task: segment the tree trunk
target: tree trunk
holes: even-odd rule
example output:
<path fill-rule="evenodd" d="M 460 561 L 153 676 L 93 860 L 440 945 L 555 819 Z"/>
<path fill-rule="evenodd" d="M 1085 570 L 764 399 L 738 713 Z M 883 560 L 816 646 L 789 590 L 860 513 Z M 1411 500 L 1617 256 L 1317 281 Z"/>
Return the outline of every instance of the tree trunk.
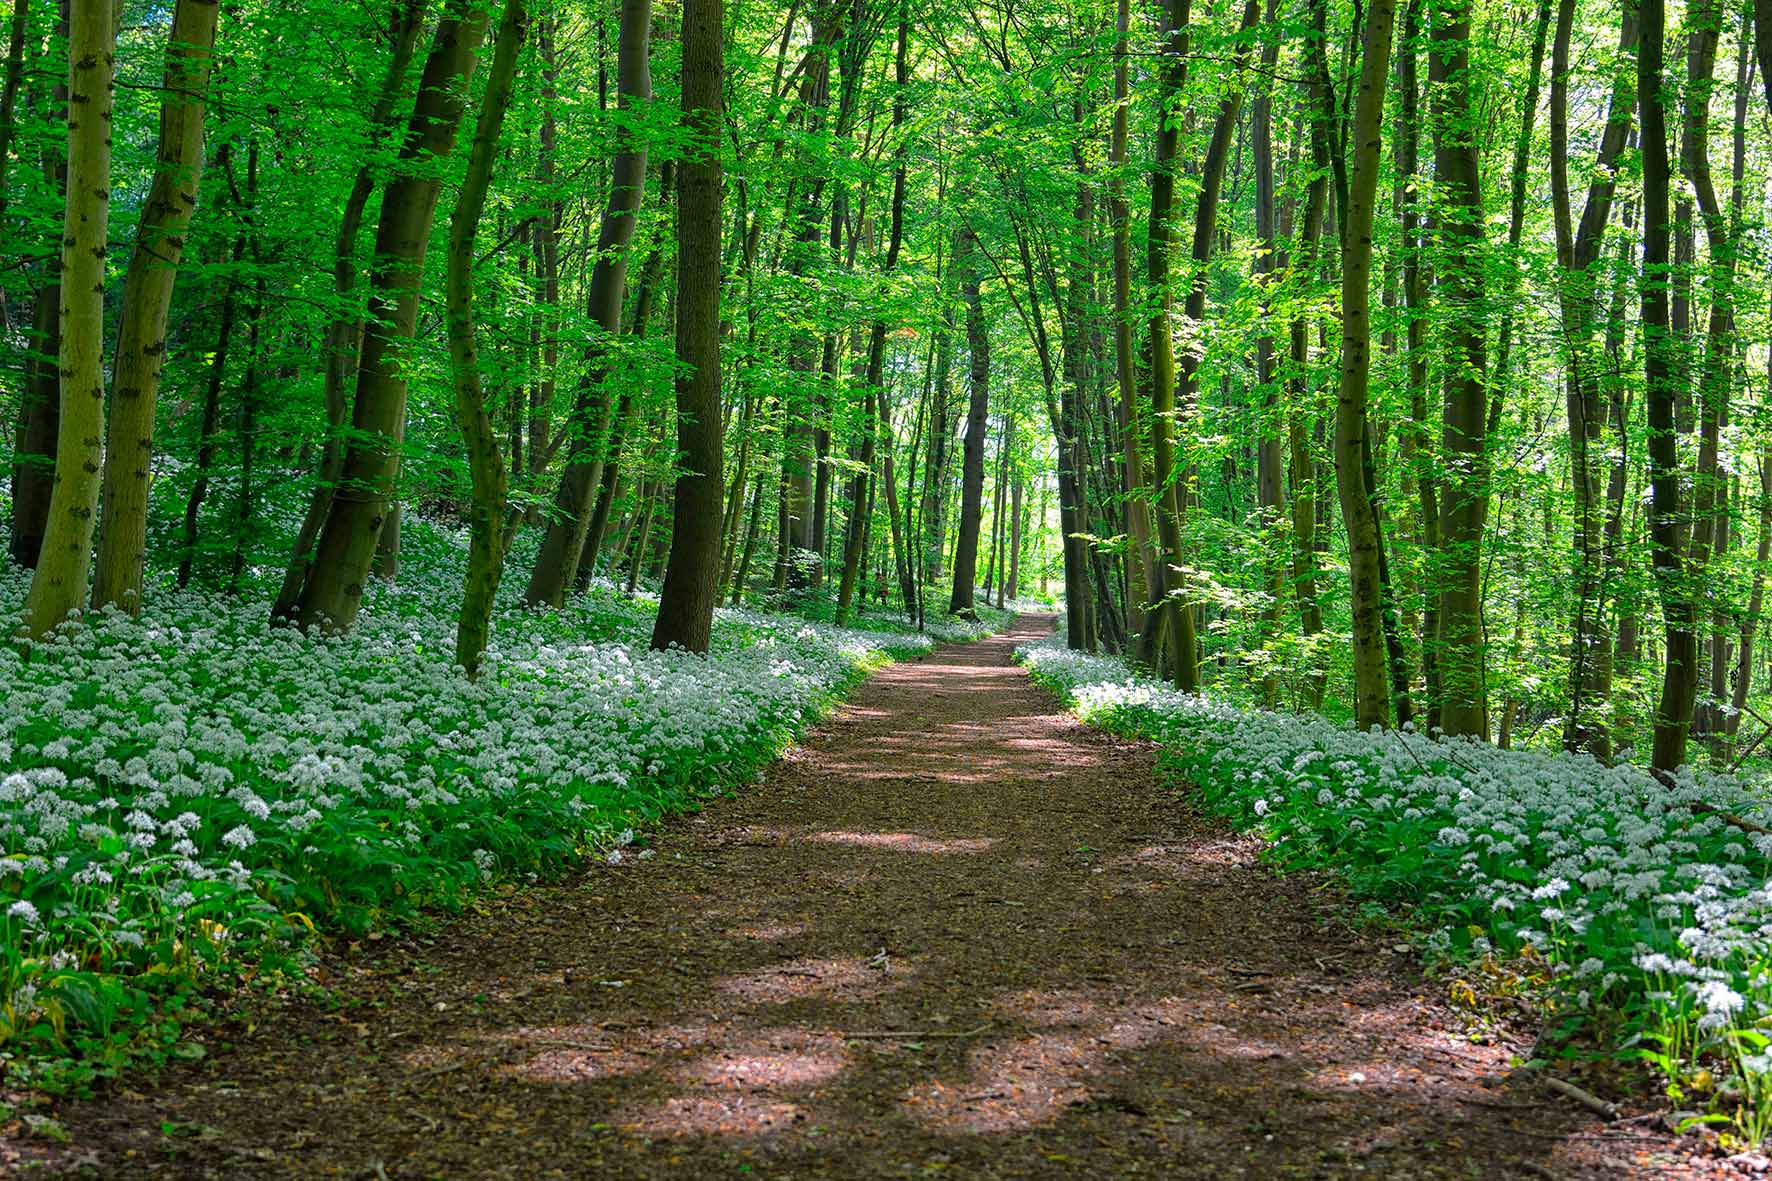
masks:
<path fill-rule="evenodd" d="M 1018 473 L 1012 486 L 1011 529 L 1009 556 L 1009 571 L 1006 583 L 1006 596 L 1012 600 L 1018 597 L 1020 586 L 1020 560 L 1022 547 L 1024 486 L 1022 478 Z M 999 606 L 1005 605 L 1000 601 Z"/>
<path fill-rule="evenodd" d="M 1669 146 L 1664 105 L 1665 0 L 1640 0 L 1641 42 L 1637 59 L 1637 85 L 1643 165 L 1643 242 L 1642 322 L 1651 501 L 1649 526 L 1653 574 L 1662 608 L 1666 649 L 1663 680 L 1655 717 L 1651 769 L 1671 774 L 1684 763 L 1697 681 L 1695 611 L 1686 582 L 1676 425 L 1675 341 L 1670 307 L 1670 183 Z"/>
<path fill-rule="evenodd" d="M 210 359 L 200 422 L 196 474 L 184 511 L 181 553 L 176 585 L 181 589 L 188 587 L 193 574 L 200 531 L 200 514 L 208 495 L 210 474 L 217 449 L 221 402 L 237 312 L 238 294 L 236 281 L 230 279 L 225 283 L 215 348 Z M 243 232 L 237 236 L 233 247 L 232 260 L 237 270 L 246 253 L 246 236 Z"/>
<path fill-rule="evenodd" d="M 294 622 L 303 587 L 311 569 L 314 546 L 329 512 L 342 467 L 344 451 L 342 433 L 347 417 L 346 388 L 357 370 L 364 327 L 363 318 L 352 311 L 341 311 L 327 326 L 324 337 L 324 403 L 327 415 L 327 429 L 319 471 L 272 613 L 273 621 Z M 426 0 L 403 0 L 395 12 L 393 48 L 369 122 L 378 135 L 392 129 L 397 118 L 396 108 L 422 29 Z M 376 168 L 368 158 L 360 166 L 342 212 L 333 250 L 334 292 L 342 306 L 348 299 L 358 279 L 357 249 L 362 220 L 376 184 Z"/>
<path fill-rule="evenodd" d="M 621 453 L 633 415 L 633 392 L 624 390 L 614 415 L 607 455 L 603 467 L 598 494 L 581 552 L 574 585 L 583 590 L 593 574 L 606 531 L 613 500 L 622 473 Z M 629 330 L 631 336 L 640 339 L 647 337 L 658 290 L 663 280 L 664 252 L 655 244 L 643 264 Z M 674 185 L 674 161 L 665 161 L 659 171 L 659 200 L 662 204 L 668 201 Z"/>
<path fill-rule="evenodd" d="M 1150 574 L 1154 561 L 1151 544 L 1150 504 L 1143 496 L 1146 480 L 1142 441 L 1143 426 L 1137 410 L 1137 379 L 1131 287 L 1131 222 L 1123 175 L 1128 159 L 1130 88 L 1129 68 L 1130 0 L 1117 0 L 1114 54 L 1114 108 L 1109 153 L 1109 198 L 1113 243 L 1112 248 L 1115 374 L 1119 397 L 1117 410 L 1123 456 L 1120 493 L 1124 499 L 1124 529 L 1128 533 L 1126 631 L 1139 632 L 1145 628 L 1148 607 L 1157 597 Z"/>
<path fill-rule="evenodd" d="M 612 166 L 611 187 L 600 230 L 586 313 L 599 330 L 589 345 L 572 415 L 567 425 L 566 461 L 548 525 L 523 598 L 529 606 L 560 606 L 577 571 L 606 452 L 611 406 L 608 389 L 612 361 L 607 342 L 620 333 L 625 293 L 628 249 L 643 196 L 647 158 L 646 138 L 625 130 Z M 618 108 L 629 111 L 651 100 L 650 51 L 651 0 L 622 0 L 618 56 Z"/>
<path fill-rule="evenodd" d="M 677 216 L 678 286 L 676 301 L 676 350 L 680 369 L 675 388 L 681 470 L 677 478 L 670 553 L 651 645 L 660 649 L 676 645 L 697 653 L 707 651 L 718 593 L 723 494 L 720 347 L 720 265 L 723 44 L 721 0 L 684 0 L 682 21 L 683 133 L 690 150 L 681 167 Z"/>
<path fill-rule="evenodd" d="M 474 319 L 474 269 L 477 235 L 495 167 L 499 138 L 510 103 L 520 50 L 527 33 L 528 18 L 524 0 L 506 0 L 487 84 L 477 121 L 466 174 L 450 222 L 445 290 L 445 317 L 457 418 L 463 437 L 470 473 L 469 550 L 462 605 L 458 616 L 455 659 L 471 680 L 477 675 L 491 629 L 494 601 L 503 570 L 503 530 L 509 480 L 497 432 L 485 405 Z"/>
<path fill-rule="evenodd" d="M 116 25 L 112 0 L 86 0 L 73 6 L 69 27 L 69 82 L 67 178 L 61 266 L 59 359 L 61 380 L 55 473 L 44 540 L 25 603 L 24 629 L 32 639 L 42 639 L 78 609 L 86 594 L 100 481 L 104 424 L 104 280 L 109 206 Z"/>
<path fill-rule="evenodd" d="M 895 154 L 888 247 L 881 278 L 886 279 L 896 270 L 902 245 L 907 169 L 906 145 L 902 137 L 908 104 L 909 68 L 909 4 L 901 4 L 895 66 L 896 88 L 894 92 L 890 135 L 898 139 Z M 871 494 L 871 480 L 878 431 L 891 429 L 890 416 L 884 404 L 883 378 L 885 345 L 889 324 L 883 316 L 875 319 L 869 337 L 864 383 L 867 389 L 861 449 L 862 467 L 851 483 L 852 514 L 858 518 Z M 851 607 L 861 554 L 858 545 L 860 531 L 852 524 L 846 543 L 837 608 L 837 622 L 844 623 Z M 895 509 L 892 518 L 895 540 L 898 523 Z M 891 489 L 889 499 L 896 499 L 896 489 Z"/>
<path fill-rule="evenodd" d="M 49 508 L 54 486 L 55 458 L 61 407 L 59 380 L 61 286 L 59 282 L 45 285 L 37 290 L 27 341 L 28 351 L 14 444 L 10 491 L 12 509 L 10 547 L 13 560 L 24 568 L 36 567 L 49 517 Z"/>
<path fill-rule="evenodd" d="M 961 510 L 957 545 L 955 550 L 949 612 L 956 613 L 974 608 L 979 535 L 981 527 L 990 369 L 990 344 L 980 296 L 980 274 L 976 255 L 981 249 L 971 229 L 963 234 L 965 258 L 956 253 L 955 265 L 962 268 L 960 293 L 965 309 L 970 366 L 970 398 L 963 449 Z"/>
<path fill-rule="evenodd" d="M 1434 95 L 1435 184 L 1441 196 L 1437 218 L 1441 302 L 1450 327 L 1445 346 L 1448 357 L 1441 452 L 1446 473 L 1441 505 L 1440 654 L 1440 725 L 1446 736 L 1489 739 L 1486 691 L 1486 641 L 1482 605 L 1482 546 L 1490 497 L 1486 431 L 1488 401 L 1483 268 L 1485 249 L 1477 129 L 1469 88 L 1471 0 L 1438 0 L 1430 51 L 1430 89 Z"/>
<path fill-rule="evenodd" d="M 1181 111 L 1177 110 L 1186 81 L 1190 40 L 1190 0 L 1166 0 L 1160 30 L 1157 99 L 1147 257 L 1147 287 L 1156 296 L 1148 327 L 1149 362 L 1147 370 L 1151 457 L 1152 503 L 1161 547 L 1151 567 L 1149 587 L 1153 605 L 1139 647 L 1141 659 L 1160 668 L 1166 666 L 1179 681 L 1185 668 L 1193 671 L 1195 643 L 1191 610 L 1178 609 L 1176 580 L 1182 560 L 1173 424 L 1177 370 L 1174 348 L 1174 299 L 1168 264 L 1175 237 L 1173 219 Z"/>
<path fill-rule="evenodd" d="M 1342 248 L 1343 343 L 1334 437 L 1335 464 L 1340 508 L 1348 537 L 1356 723 L 1362 729 L 1390 724 L 1377 528 L 1363 473 L 1370 362 L 1370 281 L 1374 203 L 1379 172 L 1384 85 L 1389 63 L 1393 0 L 1374 0 L 1367 12 L 1359 86 L 1352 134 L 1353 156 Z"/>
<path fill-rule="evenodd" d="M 1276 371 L 1275 342 L 1269 326 L 1274 274 L 1279 246 L 1275 222 L 1275 176 L 1272 137 L 1272 76 L 1278 66 L 1280 39 L 1276 32 L 1264 40 L 1261 55 L 1263 77 L 1253 101 L 1251 147 L 1255 160 L 1256 285 L 1262 304 L 1262 330 L 1256 341 L 1256 381 L 1261 401 L 1257 429 L 1257 500 L 1264 557 L 1268 568 L 1263 582 L 1268 599 L 1261 612 L 1259 644 L 1265 650 L 1277 635 L 1284 594 L 1285 568 L 1282 528 L 1284 461 L 1282 453 L 1283 414 Z M 1278 703 L 1279 677 L 1272 658 L 1264 653 L 1261 692 L 1263 704 L 1271 709 Z M 1277 0 L 1269 0 L 1267 18 L 1271 26 L 1277 19 Z"/>
<path fill-rule="evenodd" d="M 177 0 L 168 36 L 155 171 L 143 207 L 125 280 L 106 444 L 92 603 L 95 608 L 114 604 L 135 615 L 141 606 L 156 407 L 166 351 L 166 328 L 179 262 L 198 197 L 202 169 L 205 104 L 219 9 L 219 0 Z"/>
<path fill-rule="evenodd" d="M 1635 91 L 1623 71 L 1615 81 L 1579 226 L 1574 219 L 1568 176 L 1568 75 L 1575 0 L 1560 0 L 1553 46 L 1550 97 L 1550 180 L 1559 269 L 1574 509 L 1575 594 L 1570 689 L 1571 705 L 1563 736 L 1568 750 L 1587 750 L 1602 760 L 1610 758 L 1611 746 L 1601 682 L 1609 662 L 1603 572 L 1600 477 L 1605 417 L 1602 384 L 1603 361 L 1594 342 L 1600 257 L 1614 195 L 1616 162 L 1626 145 L 1635 105 Z M 1634 52 L 1638 33 L 1635 6 L 1626 6 L 1620 23 L 1619 54 L 1621 61 Z"/>
<path fill-rule="evenodd" d="M 408 354 L 415 334 L 424 260 L 442 182 L 433 162 L 450 154 L 460 125 L 468 86 L 488 20 L 485 7 L 463 0 L 451 0 L 438 26 L 420 81 L 418 97 L 395 170 L 383 198 L 371 281 L 372 307 L 361 351 L 350 441 L 341 467 L 340 480 L 319 537 L 315 562 L 298 601 L 297 618 L 301 627 L 343 631 L 353 625 L 385 522 L 390 518 L 405 426 Z"/>

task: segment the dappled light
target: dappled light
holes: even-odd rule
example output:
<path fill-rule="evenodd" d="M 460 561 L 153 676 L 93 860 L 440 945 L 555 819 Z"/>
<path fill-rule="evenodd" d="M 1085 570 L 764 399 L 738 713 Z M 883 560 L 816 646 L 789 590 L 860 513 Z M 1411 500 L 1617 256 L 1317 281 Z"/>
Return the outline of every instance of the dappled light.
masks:
<path fill-rule="evenodd" d="M 1772 1181 L 1772 0 L 15 0 L 0 9 L 0 1081 L 0 1174 L 112 1181 L 879 1179 Z"/>
<path fill-rule="evenodd" d="M 991 838 L 934 838 L 905 832 L 867 833 L 849 832 L 815 832 L 803 838 L 812 842 L 916 853 L 941 854 L 965 854 L 984 852 L 996 842 Z"/>
<path fill-rule="evenodd" d="M 438 954 L 439 975 L 369 968 L 361 987 L 419 990 L 423 1005 L 385 1010 L 392 1027 L 294 1045 L 250 1035 L 227 1090 L 180 1086 L 141 1103 L 160 1121 L 202 1122 L 230 1138 L 293 1076 L 354 1104 L 451 1104 L 460 1114 L 399 1149 L 422 1168 L 446 1172 L 488 1143 L 519 1173 L 565 1152 L 640 1176 L 715 1176 L 737 1158 L 784 1177 L 839 1161 L 843 1176 L 897 1176 L 907 1169 L 1001 1178 L 1051 1175 L 1055 1154 L 1089 1175 L 1221 1176 L 1205 1162 L 1230 1158 L 1258 1177 L 1334 1162 L 1378 1172 L 1422 1161 L 1453 1137 L 1485 1176 L 1529 1175 L 1534 1164 L 1582 1177 L 1578 1116 L 1504 1080 L 1519 1043 L 1472 1044 L 1461 1021 L 1370 939 L 1329 927 L 1312 893 L 1275 880 L 1253 860 L 1250 844 L 1196 823 L 1153 790 L 1147 753 L 1085 730 L 1045 702 L 1005 657 L 1028 630 L 933 659 L 951 680 L 980 686 L 965 702 L 982 727 L 964 734 L 999 771 L 984 787 L 934 773 L 884 793 L 849 770 L 932 708 L 901 666 L 877 675 L 859 699 L 728 808 L 663 835 L 651 859 L 625 858 L 554 890 L 542 908 L 462 919 Z M 316 1173 L 345 1160 L 311 1131 L 326 1108 L 298 1107 L 280 1130 L 257 1133 L 282 1160 Z M 364 1151 L 391 1152 L 392 1128 L 369 1127 Z M 1010 716 L 1030 745 L 983 737 Z M 567 921 L 559 901 L 590 894 L 598 903 Z M 904 828 L 889 818 L 921 816 L 941 821 Z M 548 967 L 524 960 L 545 944 Z"/>

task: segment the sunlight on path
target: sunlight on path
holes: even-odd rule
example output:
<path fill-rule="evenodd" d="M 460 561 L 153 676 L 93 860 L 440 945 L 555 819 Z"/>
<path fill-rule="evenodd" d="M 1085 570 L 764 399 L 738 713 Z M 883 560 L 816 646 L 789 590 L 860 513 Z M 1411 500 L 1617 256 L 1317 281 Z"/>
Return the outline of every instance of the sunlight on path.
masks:
<path fill-rule="evenodd" d="M 74 1122 L 113 1176 L 626 1177 L 1525 1177 L 1627 1176 L 1629 1161 L 1558 1155 L 1577 1118 L 1501 1088 L 1511 1045 L 1477 1045 L 1395 956 L 1337 925 L 1334 905 L 1303 882 L 1278 882 L 1254 863 L 1255 846 L 1201 823 L 1158 786 L 1149 751 L 1082 728 L 1029 682 L 1009 654 L 1051 622 L 1026 616 L 1010 634 L 885 669 L 751 792 L 663 833 L 651 857 L 592 869 L 573 882 L 518 893 L 418 944 L 345 960 L 340 990 L 362 1002 L 342 1015 L 299 1004 L 148 1097 L 97 1104 Z M 208 1130 L 173 1141 L 159 1130 L 170 1125 Z"/>

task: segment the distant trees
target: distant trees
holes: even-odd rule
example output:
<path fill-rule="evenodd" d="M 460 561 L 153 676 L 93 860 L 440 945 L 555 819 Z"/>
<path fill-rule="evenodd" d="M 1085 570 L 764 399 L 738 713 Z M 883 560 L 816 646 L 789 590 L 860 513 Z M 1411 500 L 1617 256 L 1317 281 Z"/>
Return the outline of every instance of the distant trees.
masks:
<path fill-rule="evenodd" d="M 660 11 L 645 0 L 588 8 L 552 0 L 419 0 L 159 5 L 122 27 L 127 76 L 165 84 L 108 90 L 115 7 L 18 0 L 0 25 L 0 406 L 9 417 L 8 553 L 34 573 L 23 628 L 40 636 L 85 604 L 143 610 L 166 583 L 269 597 L 276 622 L 346 632 L 377 572 L 434 594 L 435 526 L 466 526 L 458 656 L 471 674 L 494 647 L 499 602 L 552 611 L 577 594 L 661 588 L 657 643 L 705 647 L 713 602 L 774 604 L 826 618 L 966 609 L 1061 587 L 1070 644 L 1125 653 L 1189 690 L 1478 740 L 1560 746 L 1676 769 L 1697 737 L 1714 762 L 1734 760 L 1743 717 L 1764 716 L 1765 512 L 1753 478 L 1772 449 L 1772 420 L 1758 410 L 1772 285 L 1759 245 L 1772 136 L 1748 111 L 1764 95 L 1768 12 L 1544 0 L 1522 11 L 1487 0 L 1068 8 L 1042 0 L 1012 13 L 855 0 Z M 120 201 L 132 254 L 108 259 L 108 207 Z"/>

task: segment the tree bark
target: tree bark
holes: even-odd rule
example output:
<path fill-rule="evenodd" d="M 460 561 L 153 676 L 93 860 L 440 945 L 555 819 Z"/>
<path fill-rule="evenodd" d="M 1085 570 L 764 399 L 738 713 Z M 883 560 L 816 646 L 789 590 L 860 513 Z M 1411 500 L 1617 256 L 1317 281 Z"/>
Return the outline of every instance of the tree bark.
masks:
<path fill-rule="evenodd" d="M 1438 0 L 1430 46 L 1430 87 L 1434 96 L 1435 176 L 1441 199 L 1437 217 L 1439 291 L 1449 327 L 1445 342 L 1448 361 L 1442 425 L 1442 461 L 1446 472 L 1441 503 L 1440 653 L 1440 727 L 1447 736 L 1489 740 L 1486 687 L 1486 644 L 1482 598 L 1482 546 L 1490 497 L 1487 449 L 1487 344 L 1483 303 L 1485 244 L 1478 139 L 1469 86 L 1470 64 L 1471 0 Z"/>
<path fill-rule="evenodd" d="M 85 0 L 72 6 L 68 37 L 69 81 L 67 179 L 61 259 L 60 316 L 60 408 L 54 481 L 44 540 L 25 603 L 24 630 L 31 638 L 41 640 L 79 608 L 86 594 L 100 481 L 105 412 L 103 362 L 105 257 L 108 227 L 116 30 L 112 0 Z"/>
<path fill-rule="evenodd" d="M 462 604 L 458 617 L 455 659 L 471 680 L 478 674 L 490 632 L 494 601 L 503 570 L 503 531 L 508 489 L 508 475 L 496 428 L 485 403 L 474 317 L 474 267 L 477 236 L 496 163 L 499 138 L 510 103 L 520 50 L 527 33 L 528 17 L 524 0 L 505 0 L 487 85 L 477 120 L 467 171 L 450 223 L 445 290 L 445 316 L 456 414 L 466 450 L 470 474 L 469 549 Z"/>
<path fill-rule="evenodd" d="M 303 630 L 318 626 L 331 631 L 348 630 L 357 616 L 364 585 L 393 502 L 405 424 L 408 354 L 415 334 L 424 260 L 442 182 L 432 163 L 452 151 L 462 117 L 467 88 L 489 20 L 485 8 L 468 0 L 451 0 L 438 26 L 421 78 L 418 96 L 398 162 L 383 198 L 371 284 L 371 309 L 360 357 L 350 440 L 310 574 L 298 602 L 297 619 Z"/>
<path fill-rule="evenodd" d="M 896 83 L 893 100 L 890 135 L 898 140 L 895 153 L 888 248 L 882 271 L 883 279 L 896 271 L 902 245 L 907 171 L 906 145 L 902 137 L 908 104 L 909 68 L 909 0 L 900 7 L 895 73 Z M 884 405 L 883 375 L 887 322 L 883 316 L 875 318 L 869 337 L 865 376 L 867 411 L 864 415 L 861 451 L 862 466 L 851 484 L 852 517 L 858 522 L 870 495 L 877 434 L 882 429 L 890 430 L 890 416 Z M 851 608 L 860 561 L 859 530 L 852 525 L 846 541 L 837 608 L 837 622 L 845 622 Z M 895 508 L 891 514 L 896 546 L 898 523 Z M 896 500 L 896 488 L 889 490 L 889 499 Z"/>
<path fill-rule="evenodd" d="M 677 478 L 670 553 L 652 639 L 654 649 L 677 645 L 697 653 L 707 651 L 718 596 L 724 484 L 720 397 L 721 155 L 723 61 L 722 0 L 684 0 L 682 21 L 683 131 L 690 150 L 681 167 L 677 218 L 678 268 L 676 350 L 681 369 L 675 385 L 681 470 Z"/>
<path fill-rule="evenodd" d="M 1190 0 L 1166 0 L 1160 29 L 1157 100 L 1147 257 L 1147 286 L 1156 297 L 1148 326 L 1149 363 L 1147 369 L 1151 454 L 1152 503 L 1160 547 L 1149 576 L 1152 604 L 1139 647 L 1143 661 L 1167 669 L 1180 682 L 1184 669 L 1194 670 L 1195 641 L 1191 608 L 1180 609 L 1176 584 L 1182 553 L 1173 426 L 1177 372 L 1173 334 L 1174 299 L 1169 276 L 1169 259 L 1175 238 L 1173 219 L 1181 111 L 1176 109 L 1186 82 L 1189 48 Z"/>
<path fill-rule="evenodd" d="M 964 261 L 957 251 L 955 265 L 961 268 L 960 293 L 965 309 L 967 339 L 970 356 L 970 396 L 963 450 L 959 530 L 954 558 L 949 613 L 957 613 L 974 608 L 979 535 L 981 528 L 990 370 L 990 344 L 980 296 L 980 273 L 976 257 L 981 248 L 970 228 L 963 233 Z"/>
<path fill-rule="evenodd" d="M 621 332 L 629 248 L 643 196 L 647 158 L 646 139 L 624 130 L 612 168 L 611 187 L 598 239 L 587 310 L 598 331 L 588 346 L 572 416 L 567 424 L 566 461 L 544 538 L 523 597 L 528 606 L 560 606 L 577 571 L 607 450 L 611 401 L 608 389 L 611 361 L 609 341 Z M 650 50 L 651 0 L 622 0 L 618 55 L 618 107 L 627 112 L 651 99 Z"/>
<path fill-rule="evenodd" d="M 1569 713 L 1563 737 L 1568 750 L 1585 749 L 1604 761 L 1612 753 L 1601 678 L 1609 663 L 1606 606 L 1601 588 L 1603 572 L 1600 475 L 1606 413 L 1602 385 L 1603 360 L 1595 348 L 1595 320 L 1599 302 L 1598 267 L 1615 191 L 1616 161 L 1626 146 L 1635 107 L 1635 92 L 1626 72 L 1616 78 L 1579 224 L 1574 219 L 1569 183 L 1568 80 L 1575 0 L 1560 0 L 1553 43 L 1550 97 L 1550 181 L 1559 270 L 1574 508 L 1574 545 L 1576 569 Z M 1619 56 L 1626 60 L 1635 48 L 1638 34 L 1635 6 L 1626 6 L 1620 23 Z"/>
<path fill-rule="evenodd" d="M 1363 473 L 1363 450 L 1367 425 L 1370 360 L 1370 280 L 1374 207 L 1380 160 L 1384 81 L 1389 67 L 1393 0 L 1374 0 L 1367 12 L 1360 77 L 1352 134 L 1352 164 L 1342 250 L 1343 340 L 1334 442 L 1338 498 L 1348 538 L 1356 724 L 1362 729 L 1390 724 L 1377 528 Z"/>
<path fill-rule="evenodd" d="M 143 208 L 125 281 L 106 443 L 92 606 L 116 605 L 135 615 L 141 606 L 156 407 L 167 345 L 166 329 L 178 267 L 197 200 L 202 169 L 205 104 L 219 10 L 219 0 L 178 0 L 174 8 L 165 57 L 163 92 L 155 170 Z"/>
<path fill-rule="evenodd" d="M 344 452 L 342 433 L 347 417 L 347 386 L 357 370 L 364 328 L 363 317 L 352 311 L 340 311 L 327 326 L 324 337 L 324 401 L 327 417 L 327 431 L 314 487 L 272 613 L 273 621 L 294 622 L 301 593 L 312 566 L 314 545 L 327 518 L 340 474 Z M 377 135 L 390 131 L 397 120 L 396 106 L 422 30 L 427 0 L 400 0 L 392 33 L 393 49 L 368 123 Z M 341 305 L 347 302 L 358 281 L 357 249 L 362 221 L 376 185 L 376 169 L 367 158 L 360 166 L 342 212 L 333 250 L 333 290 Z"/>
<path fill-rule="evenodd" d="M 1655 716 L 1651 769 L 1670 774 L 1684 764 L 1697 680 L 1697 643 L 1694 608 L 1684 576 L 1685 561 L 1676 424 L 1675 342 L 1670 305 L 1670 183 L 1669 144 L 1663 100 L 1665 49 L 1665 0 L 1640 0 L 1641 42 L 1637 58 L 1637 85 L 1643 164 L 1643 243 L 1642 323 L 1650 482 L 1650 535 L 1652 567 L 1663 616 L 1666 651 L 1662 685 Z"/>

